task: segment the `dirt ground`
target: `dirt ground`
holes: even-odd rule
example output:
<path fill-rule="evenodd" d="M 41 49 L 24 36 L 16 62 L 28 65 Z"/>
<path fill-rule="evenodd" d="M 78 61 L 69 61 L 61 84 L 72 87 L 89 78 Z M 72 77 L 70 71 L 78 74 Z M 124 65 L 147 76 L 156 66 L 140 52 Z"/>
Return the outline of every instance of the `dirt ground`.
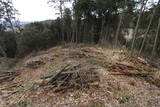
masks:
<path fill-rule="evenodd" d="M 1 80 L 3 72 L 8 72 L 15 73 L 19 74 L 6 81 L 0 82 L 0 107 L 160 107 L 160 72 L 159 68 L 160 62 L 158 58 L 156 63 L 151 63 L 146 59 L 138 57 L 130 57 L 128 52 L 124 49 L 111 49 L 98 46 L 88 46 L 80 45 L 74 46 L 67 45 L 63 46 L 58 46 L 41 52 L 33 53 L 22 59 L 17 60 L 13 59 L 0 58 L 0 80 Z M 72 65 L 75 64 L 80 64 L 80 71 L 89 71 L 98 73 L 100 81 L 94 82 L 87 87 L 78 89 L 71 89 L 64 92 L 55 92 L 52 84 L 47 84 L 45 80 L 41 78 L 54 72 L 59 69 L 63 67 L 68 64 Z"/>

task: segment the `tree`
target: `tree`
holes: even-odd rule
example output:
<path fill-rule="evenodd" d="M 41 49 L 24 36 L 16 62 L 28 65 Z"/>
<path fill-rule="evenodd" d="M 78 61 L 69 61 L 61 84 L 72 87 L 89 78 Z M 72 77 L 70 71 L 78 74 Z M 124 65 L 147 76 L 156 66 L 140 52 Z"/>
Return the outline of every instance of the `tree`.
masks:
<path fill-rule="evenodd" d="M 5 26 L 11 28 L 12 31 L 15 32 L 14 27 L 12 23 L 13 20 L 15 20 L 15 15 L 17 14 L 17 10 L 15 9 L 13 5 L 12 0 L 7 0 L 3 1 L 5 0 L 0 0 L 0 22 L 5 24 Z M 8 25 L 9 23 L 9 27 Z"/>
<path fill-rule="evenodd" d="M 72 28 L 72 14 L 70 9 L 68 8 L 67 7 L 64 11 L 63 17 L 64 23 L 64 29 L 66 37 L 65 35 L 66 38 L 64 39 L 69 42 L 70 40 L 71 42 Z"/>
<path fill-rule="evenodd" d="M 141 54 L 145 44 L 147 37 L 147 35 L 150 30 L 151 25 L 153 21 L 155 14 L 160 2 L 160 0 L 158 0 L 157 6 L 155 7 L 152 14 L 150 19 L 149 24 L 145 33 L 143 41 L 139 52 L 139 56 Z"/>
<path fill-rule="evenodd" d="M 12 0 L 0 0 L 0 34 L 2 32 L 3 33 L 7 27 L 8 28 L 9 28 L 13 31 L 11 32 L 15 32 L 14 27 L 12 23 L 12 22 L 15 18 L 15 16 L 17 12 L 13 5 Z M 3 53 L 3 56 L 6 56 L 5 50 L 3 46 L 0 46 L 1 49 L 0 50 L 1 53 Z M 0 36 L 3 36 L 2 33 Z M 13 36 L 15 35 L 10 35 Z M 14 39 L 15 41 L 15 36 Z M 4 34 L 6 34 L 5 32 Z M 15 42 L 14 40 L 13 42 Z"/>
<path fill-rule="evenodd" d="M 0 55 L 1 53 L 3 57 L 7 57 L 7 56 L 4 50 L 0 44 Z"/>
<path fill-rule="evenodd" d="M 74 9 L 74 17 L 76 25 L 76 31 L 75 36 L 76 34 L 76 42 L 79 41 L 79 37 L 78 34 L 82 34 L 83 36 L 83 40 L 82 41 L 86 43 L 93 39 L 94 38 L 90 36 L 94 36 L 89 32 L 93 29 L 94 23 L 93 24 L 94 20 L 94 15 L 93 11 L 94 12 L 96 7 L 95 6 L 95 2 L 92 0 L 77 0 L 76 2 L 75 0 Z M 81 26 L 83 26 L 83 34 L 81 32 Z M 83 25 L 82 24 L 83 22 Z"/>
<path fill-rule="evenodd" d="M 64 35 L 65 31 L 64 33 L 64 27 L 63 14 L 65 8 L 65 4 L 66 2 L 70 2 L 72 0 L 49 0 L 48 3 L 51 3 L 54 7 L 54 8 L 58 9 L 59 13 L 56 14 L 60 14 L 60 18 L 62 19 L 62 40 L 64 43 L 65 36 L 64 38 L 65 33 Z M 57 4 L 58 4 L 58 5 L 57 6 Z"/>
<path fill-rule="evenodd" d="M 157 42 L 160 30 L 160 17 L 159 19 L 159 23 L 158 24 L 156 36 L 154 42 L 154 44 L 152 52 L 152 58 L 155 54 L 156 49 L 157 45 Z"/>
<path fill-rule="evenodd" d="M 125 12 L 124 10 L 122 13 L 120 13 L 119 23 L 117 29 L 115 39 L 115 47 L 117 47 L 119 34 L 121 27 L 124 16 Z M 126 4 L 127 4 L 127 0 L 125 0 L 123 9 L 125 10 Z"/>
<path fill-rule="evenodd" d="M 11 57 L 11 58 L 15 57 L 17 49 L 17 46 L 15 38 L 15 33 L 14 33 L 11 31 L 6 31 L 8 32 L 2 31 L 4 32 L 0 32 L 0 41 L 1 49 L 1 53 L 3 53 L 3 56 Z"/>
<path fill-rule="evenodd" d="M 134 48 L 136 37 L 138 30 L 140 22 L 141 17 L 142 15 L 143 9 L 145 5 L 147 2 L 147 0 L 141 0 L 141 6 L 140 11 L 138 17 L 138 18 L 134 32 L 133 39 L 131 46 L 131 53 L 133 56 L 134 53 L 134 49 L 133 51 Z"/>
<path fill-rule="evenodd" d="M 37 51 L 38 50 L 47 48 L 54 45 L 56 43 L 55 41 L 55 37 L 52 33 L 52 31 L 48 28 L 46 24 L 39 22 L 35 22 L 30 24 L 26 26 L 25 27 L 22 31 L 21 31 L 19 40 L 18 41 L 18 50 L 20 55 L 22 55 L 22 56 L 27 54 L 35 50 Z"/>
<path fill-rule="evenodd" d="M 63 16 L 63 12 L 65 8 L 65 4 L 66 2 L 70 2 L 72 0 L 49 0 L 48 3 L 52 5 L 53 7 L 54 5 L 54 8 L 58 9 L 59 13 L 56 14 L 60 14 L 60 18 L 64 17 Z"/>

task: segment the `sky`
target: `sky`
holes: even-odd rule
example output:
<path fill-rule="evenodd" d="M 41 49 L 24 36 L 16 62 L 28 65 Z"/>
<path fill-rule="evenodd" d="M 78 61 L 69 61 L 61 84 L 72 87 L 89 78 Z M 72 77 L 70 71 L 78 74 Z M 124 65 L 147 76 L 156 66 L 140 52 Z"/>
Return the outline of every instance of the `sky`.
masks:
<path fill-rule="evenodd" d="M 49 0 L 13 0 L 13 4 L 20 14 L 21 15 L 18 15 L 19 20 L 22 21 L 39 21 L 51 19 L 54 19 L 58 16 L 54 14 L 57 13 L 57 10 L 52 7 L 51 8 L 49 4 L 47 4 L 47 1 Z"/>

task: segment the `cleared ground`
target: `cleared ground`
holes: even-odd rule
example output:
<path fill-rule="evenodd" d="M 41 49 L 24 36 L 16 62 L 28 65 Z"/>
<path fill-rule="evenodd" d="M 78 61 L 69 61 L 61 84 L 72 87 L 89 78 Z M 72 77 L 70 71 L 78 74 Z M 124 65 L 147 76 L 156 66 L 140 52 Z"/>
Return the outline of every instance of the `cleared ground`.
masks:
<path fill-rule="evenodd" d="M 160 78 L 159 63 L 151 63 L 147 60 L 139 57 L 130 57 L 128 53 L 125 49 L 113 49 L 103 48 L 99 46 L 89 46 L 79 45 L 75 46 L 68 45 L 64 46 L 58 46 L 45 51 L 42 51 L 37 53 L 33 53 L 21 60 L 15 65 L 17 60 L 1 58 L 0 61 L 0 68 L 1 66 L 0 74 L 4 77 L 0 76 L 0 84 L 0 106 L 3 107 L 160 107 Z M 55 87 L 53 87 L 53 84 L 49 83 L 47 79 L 41 79 L 49 75 L 49 77 L 52 73 L 56 72 L 67 65 L 71 66 L 80 65 L 75 69 L 79 71 L 78 73 L 85 72 L 85 77 L 90 77 L 88 72 L 92 72 L 96 73 L 98 79 L 89 83 L 82 83 L 78 88 L 76 87 L 68 89 L 63 89 L 59 92 L 55 92 Z M 60 88 L 62 86 L 59 82 L 56 88 Z M 71 82 L 73 80 L 67 80 L 67 82 Z M 64 82 L 63 86 L 68 83 Z M 5 78 L 6 77 L 5 81 L 1 81 Z M 64 78 L 62 81 L 66 81 Z M 82 82 L 81 80 L 78 81 Z"/>

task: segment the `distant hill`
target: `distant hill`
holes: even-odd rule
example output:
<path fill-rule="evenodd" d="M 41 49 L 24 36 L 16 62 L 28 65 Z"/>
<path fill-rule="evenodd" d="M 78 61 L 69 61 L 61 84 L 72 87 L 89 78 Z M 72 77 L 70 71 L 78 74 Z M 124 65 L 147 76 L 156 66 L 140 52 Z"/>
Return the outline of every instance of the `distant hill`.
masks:
<path fill-rule="evenodd" d="M 45 20 L 43 21 L 21 21 L 18 23 L 22 26 L 24 26 L 28 24 L 36 22 L 40 22 L 46 24 L 51 24 L 53 20 Z M 18 24 L 16 23 L 18 22 L 14 21 L 11 23 L 15 26 Z M 8 26 L 11 24 L 7 23 Z M 1 22 L 0 22 L 1 25 L 3 23 Z"/>
<path fill-rule="evenodd" d="M 21 20 L 20 25 L 25 25 L 30 23 L 32 22 L 22 21 Z"/>
<path fill-rule="evenodd" d="M 21 25 L 23 26 L 24 25 L 36 22 L 40 22 L 46 24 L 51 24 L 53 20 L 45 20 L 41 21 L 31 21 L 33 22 L 25 21 L 21 21 L 20 24 Z"/>
<path fill-rule="evenodd" d="M 39 21 L 45 24 L 50 24 L 55 20 L 46 20 L 42 21 Z"/>

